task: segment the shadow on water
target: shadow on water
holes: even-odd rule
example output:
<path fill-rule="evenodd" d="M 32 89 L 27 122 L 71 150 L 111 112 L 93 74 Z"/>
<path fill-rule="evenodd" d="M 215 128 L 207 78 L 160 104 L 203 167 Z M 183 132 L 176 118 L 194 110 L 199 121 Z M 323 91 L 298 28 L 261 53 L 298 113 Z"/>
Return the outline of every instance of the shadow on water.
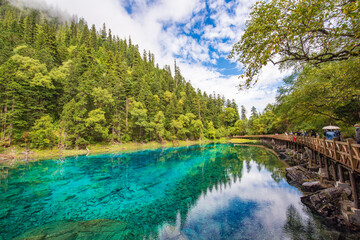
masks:
<path fill-rule="evenodd" d="M 270 239 L 274 237 L 296 239 L 333 239 L 340 234 L 332 232 L 321 233 L 322 226 L 308 214 L 303 212 L 299 200 L 300 193 L 284 181 L 283 163 L 265 149 L 253 147 L 236 147 L 224 144 L 163 149 L 130 153 L 77 157 L 32 163 L 11 170 L 0 183 L 0 239 L 10 239 L 16 236 L 20 239 L 37 236 L 43 239 L 51 239 L 51 235 L 67 239 L 210 239 Z M 295 206 L 288 203 L 285 207 L 282 201 L 294 201 Z M 273 217 L 280 220 L 274 224 Z M 284 212 L 283 216 L 277 212 Z M 331 238 L 322 238 L 323 235 Z"/>

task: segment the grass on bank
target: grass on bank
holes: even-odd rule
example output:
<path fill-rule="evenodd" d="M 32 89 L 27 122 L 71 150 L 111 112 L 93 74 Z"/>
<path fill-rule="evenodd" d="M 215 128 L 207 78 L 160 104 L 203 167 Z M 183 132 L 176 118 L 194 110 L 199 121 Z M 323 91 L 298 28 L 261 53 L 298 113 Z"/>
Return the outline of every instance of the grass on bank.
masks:
<path fill-rule="evenodd" d="M 251 139 L 232 139 L 231 138 L 230 143 L 237 144 L 259 144 L 260 142 L 259 140 Z"/>

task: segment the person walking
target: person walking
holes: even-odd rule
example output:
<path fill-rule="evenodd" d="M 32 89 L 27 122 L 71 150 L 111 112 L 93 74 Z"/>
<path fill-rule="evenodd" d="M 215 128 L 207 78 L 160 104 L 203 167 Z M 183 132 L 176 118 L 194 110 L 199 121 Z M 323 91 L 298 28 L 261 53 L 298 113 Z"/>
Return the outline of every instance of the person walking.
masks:
<path fill-rule="evenodd" d="M 317 138 L 316 137 L 316 133 L 312 128 L 311 133 L 311 137 Z"/>
<path fill-rule="evenodd" d="M 360 128 L 358 124 L 356 124 L 354 125 L 355 129 L 355 137 L 358 145 L 359 143 L 360 145 Z"/>

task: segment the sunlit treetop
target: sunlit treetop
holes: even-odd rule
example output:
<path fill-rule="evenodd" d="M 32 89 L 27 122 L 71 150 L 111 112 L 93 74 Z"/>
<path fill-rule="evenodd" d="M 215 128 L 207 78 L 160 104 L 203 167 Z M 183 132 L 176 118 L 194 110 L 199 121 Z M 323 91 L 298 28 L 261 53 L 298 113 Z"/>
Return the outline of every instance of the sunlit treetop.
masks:
<path fill-rule="evenodd" d="M 244 74 L 240 76 L 244 81 L 240 84 L 240 88 L 249 88 L 256 84 L 261 68 L 270 62 L 274 64 L 278 64 L 282 67 L 307 63 L 318 65 L 325 62 L 346 60 L 350 58 L 360 56 L 360 0 L 275 0 L 267 1 L 261 0 L 254 5 L 241 40 L 234 45 L 229 57 L 234 58 L 242 63 L 245 69 Z"/>

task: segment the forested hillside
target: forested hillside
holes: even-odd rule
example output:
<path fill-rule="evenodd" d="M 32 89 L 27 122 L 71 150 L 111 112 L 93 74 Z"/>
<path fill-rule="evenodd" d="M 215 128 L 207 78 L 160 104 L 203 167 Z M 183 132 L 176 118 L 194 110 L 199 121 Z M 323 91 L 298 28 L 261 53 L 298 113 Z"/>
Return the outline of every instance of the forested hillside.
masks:
<path fill-rule="evenodd" d="M 195 89 L 190 83 L 183 78 L 175 61 L 173 74 L 168 65 L 161 69 L 156 63 L 154 54 L 147 51 L 140 52 L 139 47 L 129 39 L 122 39 L 112 34 L 105 24 L 98 30 L 94 25 L 89 27 L 84 19 L 74 19 L 63 22 L 55 18 L 48 17 L 46 13 L 30 9 L 17 9 L 1 0 L 0 14 L 0 138 L 2 147 L 17 144 L 40 148 L 46 148 L 56 146 L 75 147 L 83 147 L 90 143 L 102 142 L 157 141 L 180 139 L 218 138 L 232 134 L 234 123 L 240 118 L 235 101 L 226 100 L 223 96 L 205 93 Z"/>

